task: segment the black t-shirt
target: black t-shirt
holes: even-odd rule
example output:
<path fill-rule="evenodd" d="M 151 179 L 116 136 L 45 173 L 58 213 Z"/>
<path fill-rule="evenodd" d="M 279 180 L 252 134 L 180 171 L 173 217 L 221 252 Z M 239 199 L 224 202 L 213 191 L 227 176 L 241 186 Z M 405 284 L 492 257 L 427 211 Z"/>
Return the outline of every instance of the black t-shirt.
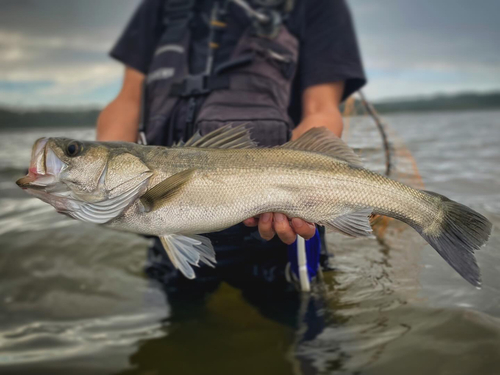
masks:
<path fill-rule="evenodd" d="M 366 82 L 350 14 L 344 0 L 296 0 L 296 5 L 286 21 L 287 26 L 292 34 L 296 36 L 300 42 L 298 70 L 293 85 L 289 113 L 295 124 L 299 124 L 301 117 L 301 102 L 302 92 L 310 86 L 339 81 L 345 81 L 344 99 L 361 88 Z M 158 42 L 163 32 L 163 12 L 164 0 L 143 0 L 124 32 L 110 53 L 112 57 L 147 75 Z M 212 1 L 198 0 L 195 9 L 195 19 L 192 23 L 191 56 L 204 54 L 208 29 L 206 20 L 210 12 Z M 226 46 L 235 46 L 241 34 L 250 22 L 243 10 L 232 2 L 228 8 L 228 18 L 231 22 L 223 41 Z M 205 59 L 195 58 L 190 67 L 191 73 L 196 73 L 202 70 L 198 63 Z M 221 48 L 221 52 L 215 56 L 216 64 L 227 58 L 228 48 Z"/>

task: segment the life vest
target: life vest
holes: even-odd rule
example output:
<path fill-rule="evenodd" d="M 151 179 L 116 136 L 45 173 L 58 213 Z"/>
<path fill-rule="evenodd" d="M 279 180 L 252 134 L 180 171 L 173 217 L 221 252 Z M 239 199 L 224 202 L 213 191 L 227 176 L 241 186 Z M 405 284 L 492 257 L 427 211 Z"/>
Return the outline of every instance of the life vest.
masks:
<path fill-rule="evenodd" d="M 164 31 L 158 44 L 147 76 L 145 80 L 140 131 L 146 144 L 170 145 L 176 140 L 175 127 L 185 127 L 187 137 L 199 130 L 202 135 L 229 123 L 236 124 L 247 123 L 254 139 L 263 146 L 282 144 L 289 140 L 294 125 L 288 114 L 291 88 L 297 65 L 299 42 L 288 30 L 283 21 L 292 9 L 293 0 L 254 0 L 256 10 L 243 0 L 230 0 L 235 5 L 248 6 L 247 12 L 252 21 L 240 38 L 227 61 L 214 65 L 214 55 L 217 51 L 220 35 L 225 31 L 228 1 L 215 1 L 213 5 L 205 71 L 199 74 L 189 74 L 189 55 L 191 39 L 190 22 L 193 16 L 194 0 L 166 0 L 164 10 Z M 176 119 L 172 117 L 180 98 L 189 102 L 184 109 L 183 124 L 176 124 Z"/>

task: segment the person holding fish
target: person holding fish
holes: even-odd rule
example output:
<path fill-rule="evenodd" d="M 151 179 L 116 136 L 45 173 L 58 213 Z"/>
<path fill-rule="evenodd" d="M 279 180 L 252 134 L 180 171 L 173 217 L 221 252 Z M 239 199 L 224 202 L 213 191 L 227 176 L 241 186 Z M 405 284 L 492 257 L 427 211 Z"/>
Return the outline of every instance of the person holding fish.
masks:
<path fill-rule="evenodd" d="M 140 130 L 140 140 L 153 145 L 146 146 L 132 142 L 106 142 L 133 137 L 108 119 L 110 113 L 125 122 L 117 108 L 127 112 L 135 103 L 125 94 L 132 84 L 127 76 L 122 90 L 131 107 L 125 105 L 120 97 L 103 112 L 98 125 L 98 142 L 88 142 L 63 138 L 41 138 L 34 143 L 28 175 L 17 181 L 18 186 L 51 205 L 59 212 L 82 221 L 158 238 L 150 252 L 148 273 L 163 281 L 171 297 L 188 285 L 196 292 L 209 292 L 224 280 L 246 292 L 256 287 L 254 281 L 281 285 L 287 257 L 280 247 L 290 242 L 297 233 L 309 236 L 309 222 L 352 237 L 372 237 L 369 215 L 383 215 L 402 221 L 417 231 L 463 278 L 476 287 L 481 285 L 480 272 L 474 254 L 489 238 L 492 226 L 489 220 L 474 210 L 437 193 L 416 189 L 364 168 L 359 158 L 335 133 L 341 130 L 341 118 L 333 108 L 349 93 L 350 80 L 308 86 L 302 94 L 304 114 L 301 123 L 293 130 L 288 108 L 293 77 L 299 61 L 306 66 L 307 59 L 298 60 L 299 41 L 287 29 L 285 19 L 293 26 L 293 3 L 286 1 L 258 0 L 262 8 L 256 10 L 243 0 L 231 0 L 252 20 L 236 40 L 227 31 L 231 7 L 220 6 L 220 1 L 212 3 L 204 70 L 198 71 L 187 56 L 196 55 L 196 29 L 189 28 L 200 3 L 169 0 L 164 5 L 163 23 L 166 27 L 153 54 L 150 70 L 139 82 L 144 85 L 142 115 L 128 131 Z M 134 27 L 149 1 L 145 1 L 129 27 L 133 35 L 138 34 Z M 265 242 L 276 232 L 281 240 Z M 226 58 L 219 62 L 216 52 L 218 48 Z M 234 47 L 226 51 L 223 46 L 231 41 Z M 192 268 L 203 264 L 214 267 L 218 268 Z M 185 282 L 198 276 L 198 283 Z M 170 54 L 167 60 L 160 59 L 165 54 Z M 253 228 L 257 224 L 262 236 Z M 305 43 L 301 49 L 310 52 Z"/>
<path fill-rule="evenodd" d="M 98 141 L 137 141 L 138 130 L 146 144 L 168 146 L 188 139 L 197 131 L 204 134 L 228 124 L 247 124 L 253 138 L 260 146 L 275 146 L 298 138 L 313 127 L 325 127 L 340 138 L 343 126 L 339 106 L 340 102 L 364 85 L 365 78 L 350 15 L 344 0 L 266 0 L 244 1 L 144 0 L 110 54 L 126 66 L 121 92 L 102 112 L 98 120 L 97 137 Z M 307 239 L 315 235 L 316 226 L 299 218 L 288 218 L 281 213 L 270 212 L 246 220 L 241 224 L 210 236 L 221 264 L 240 264 L 257 278 L 269 279 L 268 270 L 284 269 L 287 259 L 284 245 L 293 243 L 298 235 Z M 158 241 L 149 254 L 149 271 L 171 280 L 173 270 Z"/>

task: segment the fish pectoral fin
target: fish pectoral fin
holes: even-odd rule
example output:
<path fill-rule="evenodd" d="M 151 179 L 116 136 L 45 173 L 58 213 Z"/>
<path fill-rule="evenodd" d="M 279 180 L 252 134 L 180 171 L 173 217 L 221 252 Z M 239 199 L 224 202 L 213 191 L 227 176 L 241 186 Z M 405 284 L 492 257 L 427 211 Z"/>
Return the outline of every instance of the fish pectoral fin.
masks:
<path fill-rule="evenodd" d="M 357 210 L 337 216 L 326 222 L 320 224 L 324 225 L 333 230 L 352 237 L 373 237 L 372 230 L 369 220 L 369 217 L 372 212 L 372 208 L 366 208 Z"/>
<path fill-rule="evenodd" d="M 181 271 L 187 278 L 192 279 L 196 277 L 195 273 L 191 265 L 198 266 L 200 262 L 204 263 L 212 268 L 216 262 L 214 249 L 209 239 L 205 237 L 197 235 L 186 236 L 182 235 L 171 234 L 159 237 L 167 254 L 175 267 Z"/>
<path fill-rule="evenodd" d="M 180 190 L 190 179 L 197 169 L 191 168 L 175 174 L 162 181 L 149 190 L 143 195 L 141 196 L 140 200 L 147 212 L 149 212 L 161 207 L 163 203 L 180 191 Z"/>
<path fill-rule="evenodd" d="M 314 152 L 327 155 L 346 162 L 354 166 L 362 166 L 361 158 L 343 141 L 330 131 L 324 127 L 312 128 L 296 140 L 294 140 L 277 147 L 283 148 Z"/>

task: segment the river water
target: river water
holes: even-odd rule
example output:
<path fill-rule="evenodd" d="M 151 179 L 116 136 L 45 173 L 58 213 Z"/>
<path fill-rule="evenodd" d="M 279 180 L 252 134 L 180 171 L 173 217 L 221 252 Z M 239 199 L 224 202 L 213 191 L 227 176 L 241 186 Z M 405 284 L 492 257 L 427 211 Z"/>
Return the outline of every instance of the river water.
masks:
<path fill-rule="evenodd" d="M 328 235 L 329 248 L 334 250 L 333 271 L 325 272 L 324 279 L 309 296 L 296 293 L 278 294 L 255 285 L 252 297 L 225 283 L 201 301 L 173 309 L 159 285 L 145 277 L 143 269 L 148 242 L 139 236 L 117 232 L 74 221 L 55 213 L 51 207 L 25 194 L 14 183 L 28 167 L 32 141 L 44 135 L 92 139 L 93 130 L 42 129 L 0 132 L 0 374 L 274 374 L 407 374 L 500 374 L 500 149 L 500 111 L 480 112 L 407 114 L 385 116 L 386 120 L 405 142 L 415 158 L 426 187 L 470 206 L 487 216 L 496 228 L 488 244 L 477 253 L 484 285 L 479 291 L 460 278 L 414 231 L 392 220 L 378 239 L 349 239 L 335 235 Z M 360 148 L 375 169 L 383 167 L 376 160 L 381 151 L 366 144 L 367 139 L 377 143 L 378 137 L 373 125 L 352 121 L 349 143 Z M 356 127 L 362 130 L 363 137 L 355 137 Z"/>

